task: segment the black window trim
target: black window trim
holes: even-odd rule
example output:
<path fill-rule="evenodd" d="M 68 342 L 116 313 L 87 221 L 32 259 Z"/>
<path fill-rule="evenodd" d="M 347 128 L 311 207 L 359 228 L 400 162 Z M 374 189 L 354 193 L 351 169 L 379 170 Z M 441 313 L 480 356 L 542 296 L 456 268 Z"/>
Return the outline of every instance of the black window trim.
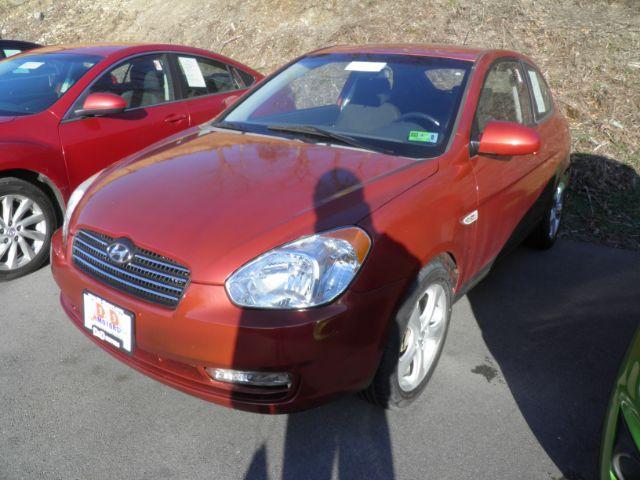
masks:
<path fill-rule="evenodd" d="M 178 56 L 187 56 L 195 58 L 201 58 L 224 66 L 229 74 L 237 84 L 238 80 L 232 69 L 239 69 L 235 66 L 214 58 L 208 57 L 203 55 L 184 52 L 172 51 L 170 56 L 173 64 L 173 68 L 179 79 L 179 82 L 178 80 L 180 97 L 182 101 L 188 101 L 221 95 L 225 95 L 244 90 L 249 88 L 249 86 L 239 86 L 235 89 L 227 90 L 223 92 L 210 93 L 189 98 L 185 97 L 185 92 L 184 75 L 180 70 Z M 256 81 L 255 77 L 247 72 L 244 72 L 254 78 L 254 84 Z"/>
<path fill-rule="evenodd" d="M 535 125 L 538 125 L 547 121 L 555 112 L 555 107 L 552 92 L 546 79 L 538 67 L 527 61 L 521 60 L 522 67 L 524 71 L 528 87 L 531 100 L 531 104 L 535 121 Z M 542 79 L 551 99 L 551 104 L 549 109 L 542 115 L 538 115 L 537 106 L 533 93 L 533 89 L 527 69 L 528 67 L 537 73 L 538 77 Z M 536 108 L 532 107 L 536 104 Z"/>

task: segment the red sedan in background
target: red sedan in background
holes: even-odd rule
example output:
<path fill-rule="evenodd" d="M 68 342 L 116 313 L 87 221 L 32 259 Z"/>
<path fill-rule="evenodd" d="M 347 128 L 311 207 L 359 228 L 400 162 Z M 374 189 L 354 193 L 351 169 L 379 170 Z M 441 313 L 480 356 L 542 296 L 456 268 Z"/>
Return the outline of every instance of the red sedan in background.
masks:
<path fill-rule="evenodd" d="M 0 61 L 0 281 L 18 277 L 36 269 L 47 260 L 52 232 L 62 223 L 66 202 L 71 192 L 84 180 L 112 163 L 167 137 L 213 118 L 262 76 L 249 68 L 230 59 L 201 49 L 171 45 L 103 45 L 46 47 Z"/>
<path fill-rule="evenodd" d="M 549 248 L 557 238 L 569 165 L 570 140 L 567 122 L 556 107 L 543 76 L 530 59 L 515 52 L 405 45 L 336 47 L 317 51 L 294 61 L 264 81 L 214 123 L 200 126 L 109 169 L 78 188 L 68 220 L 52 241 L 52 271 L 61 291 L 61 303 L 75 325 L 110 354 L 152 377 L 197 396 L 229 406 L 266 412 L 292 411 L 315 405 L 343 392 L 364 390 L 368 399 L 384 407 L 400 407 L 414 400 L 426 385 L 438 361 L 448 331 L 452 303 L 483 277 L 503 250 L 527 236 L 536 247 Z"/>

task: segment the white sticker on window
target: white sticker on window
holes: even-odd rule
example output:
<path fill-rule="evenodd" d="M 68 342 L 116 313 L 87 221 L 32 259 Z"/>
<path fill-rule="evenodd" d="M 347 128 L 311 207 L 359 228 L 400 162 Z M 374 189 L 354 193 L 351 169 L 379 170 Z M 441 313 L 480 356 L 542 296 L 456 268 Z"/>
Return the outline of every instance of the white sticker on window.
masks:
<path fill-rule="evenodd" d="M 380 72 L 387 64 L 384 62 L 376 62 L 356 61 L 352 61 L 346 66 L 345 70 L 349 71 L 366 72 Z"/>
<path fill-rule="evenodd" d="M 186 78 L 187 83 L 189 87 L 206 88 L 206 83 L 200 68 L 196 59 L 191 57 L 179 57 L 179 62 L 182 70 Z"/>
<path fill-rule="evenodd" d="M 162 65 L 160 61 L 161 60 L 155 59 L 154 58 L 153 62 L 156 70 L 158 71 L 162 71 L 163 69 Z"/>
<path fill-rule="evenodd" d="M 534 71 L 529 70 L 528 73 L 530 78 L 537 110 L 538 113 L 543 113 L 547 111 L 547 108 L 545 104 L 540 85 L 537 73 Z"/>
<path fill-rule="evenodd" d="M 32 62 L 25 62 L 17 68 L 21 69 L 34 70 L 40 67 L 45 63 L 41 62 L 36 62 L 30 61 Z"/>

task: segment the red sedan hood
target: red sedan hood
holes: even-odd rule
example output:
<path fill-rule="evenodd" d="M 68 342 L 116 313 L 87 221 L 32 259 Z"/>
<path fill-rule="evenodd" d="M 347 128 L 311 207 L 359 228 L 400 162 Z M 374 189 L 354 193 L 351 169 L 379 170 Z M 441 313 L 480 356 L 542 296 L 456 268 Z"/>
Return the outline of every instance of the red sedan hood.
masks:
<path fill-rule="evenodd" d="M 306 234 L 355 223 L 398 194 L 437 169 L 437 162 L 425 162 L 432 165 L 418 175 L 410 167 L 423 162 L 347 148 L 304 143 L 297 141 L 237 132 L 192 130 L 190 134 L 133 158 L 106 172 L 81 203 L 75 228 L 89 228 L 114 237 L 127 237 L 137 245 L 173 259 L 190 268 L 194 282 L 222 284 L 230 273 L 247 261 L 273 247 Z"/>

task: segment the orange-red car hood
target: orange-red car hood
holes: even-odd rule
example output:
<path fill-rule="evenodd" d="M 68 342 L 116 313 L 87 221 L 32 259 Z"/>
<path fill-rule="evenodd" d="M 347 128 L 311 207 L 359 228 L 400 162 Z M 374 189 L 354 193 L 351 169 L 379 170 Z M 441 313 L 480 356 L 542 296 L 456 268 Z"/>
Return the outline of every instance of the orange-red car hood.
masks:
<path fill-rule="evenodd" d="M 244 263 L 269 249 L 303 235 L 358 222 L 384 203 L 437 170 L 437 161 L 423 162 L 348 148 L 304 143 L 298 141 L 229 131 L 193 129 L 185 135 L 123 162 L 102 174 L 81 203 L 72 229 L 89 228 L 114 237 L 127 237 L 137 245 L 178 261 L 191 269 L 193 282 L 222 284 L 227 276 Z"/>

